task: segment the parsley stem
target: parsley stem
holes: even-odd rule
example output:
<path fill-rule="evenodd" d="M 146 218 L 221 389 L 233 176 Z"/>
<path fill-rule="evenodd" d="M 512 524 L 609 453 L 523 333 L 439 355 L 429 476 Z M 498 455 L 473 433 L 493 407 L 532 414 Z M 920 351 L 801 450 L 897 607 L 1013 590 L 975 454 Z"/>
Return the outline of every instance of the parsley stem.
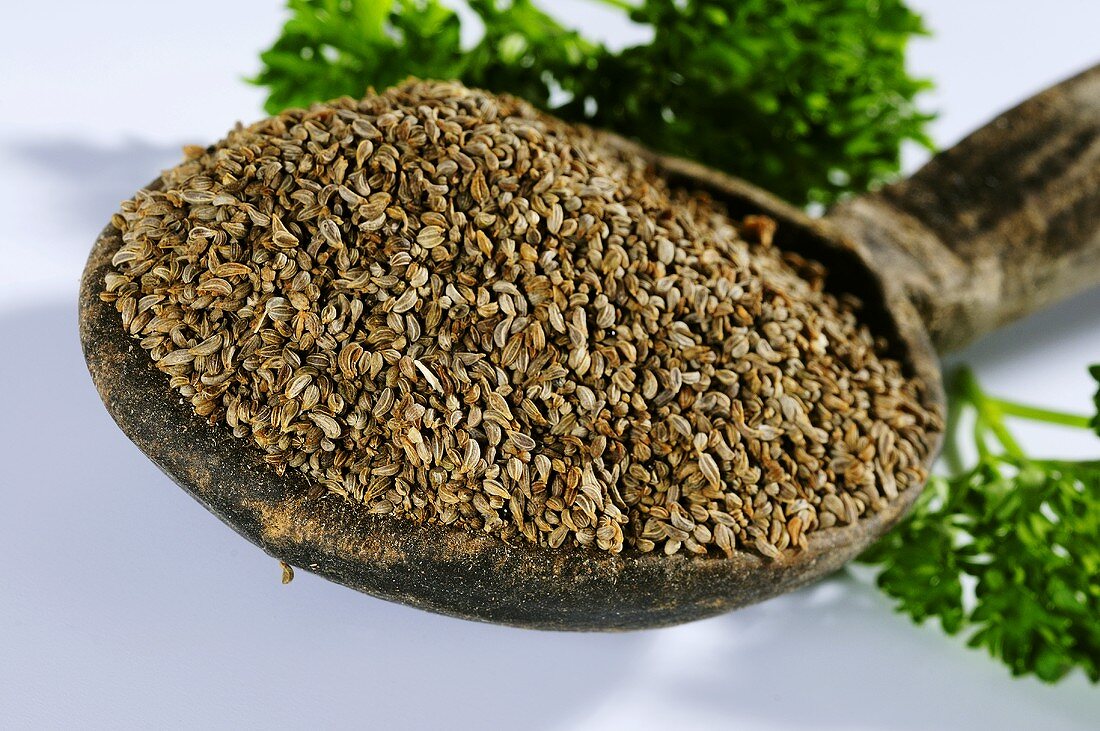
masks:
<path fill-rule="evenodd" d="M 943 457 L 948 468 L 953 475 L 962 472 L 964 468 L 963 458 L 960 448 L 958 432 L 960 424 L 960 419 L 964 404 L 964 399 L 953 397 L 948 399 L 946 422 L 946 429 L 943 452 Z"/>
<path fill-rule="evenodd" d="M 997 400 L 986 395 L 979 385 L 972 371 L 968 368 L 963 368 L 958 373 L 956 386 L 962 396 L 973 405 L 978 414 L 978 424 L 975 431 L 990 430 L 1009 455 L 1022 461 L 1026 461 L 1026 454 L 1015 438 L 1008 430 L 1004 423 L 1004 412 Z M 979 434 L 978 445 L 983 457 L 988 455 Z"/>
<path fill-rule="evenodd" d="M 1080 473 L 1091 470 L 1100 470 L 1100 460 L 1077 460 L 1055 459 L 1044 459 L 1040 460 L 1032 460 L 1031 465 L 1047 470 L 1061 470 L 1073 473 Z M 1092 481 L 1085 484 L 1095 487 L 1098 485 Z"/>
<path fill-rule="evenodd" d="M 637 9 L 635 5 L 625 0 L 595 0 L 602 4 L 623 10 L 629 13 Z"/>
<path fill-rule="evenodd" d="M 1080 415 L 1045 409 L 1000 399 L 994 397 L 986 396 L 987 400 L 995 405 L 1005 415 L 1034 421 L 1086 429 L 1090 427 L 1090 418 Z"/>

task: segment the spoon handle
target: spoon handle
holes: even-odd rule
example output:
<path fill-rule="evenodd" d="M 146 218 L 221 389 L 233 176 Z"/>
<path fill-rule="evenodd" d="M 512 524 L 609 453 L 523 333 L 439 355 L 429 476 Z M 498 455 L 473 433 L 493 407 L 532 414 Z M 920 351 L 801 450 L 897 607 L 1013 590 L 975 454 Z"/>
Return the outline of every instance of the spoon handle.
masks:
<path fill-rule="evenodd" d="M 1005 324 L 1100 283 L 1100 68 L 1099 64 L 1044 91 L 999 116 L 951 148 L 939 154 L 910 178 L 838 205 L 826 217 L 835 227 L 866 244 L 882 274 L 898 279 L 918 309 L 939 352 L 951 351 Z"/>

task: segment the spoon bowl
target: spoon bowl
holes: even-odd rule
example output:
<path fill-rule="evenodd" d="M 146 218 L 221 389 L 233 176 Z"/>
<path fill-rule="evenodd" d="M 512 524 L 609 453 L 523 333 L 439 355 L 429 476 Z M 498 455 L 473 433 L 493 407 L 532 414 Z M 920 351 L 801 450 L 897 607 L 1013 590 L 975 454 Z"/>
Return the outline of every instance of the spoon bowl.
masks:
<path fill-rule="evenodd" d="M 172 479 L 228 525 L 275 558 L 366 593 L 440 613 L 472 619 L 543 629 L 614 630 L 670 625 L 713 615 L 779 595 L 825 576 L 852 559 L 899 521 L 921 492 L 908 488 L 881 510 L 851 523 L 809 533 L 807 546 L 772 559 L 741 551 L 728 558 L 633 553 L 613 554 L 581 548 L 549 549 L 456 528 L 370 514 L 337 496 L 311 497 L 306 479 L 292 470 L 280 476 L 263 462 L 261 452 L 220 425 L 209 425 L 169 388 L 147 354 L 125 333 L 112 306 L 98 299 L 112 256 L 122 243 L 118 231 L 109 225 L 96 241 L 83 276 L 80 294 L 80 334 L 91 375 L 107 408 L 124 433 Z M 673 186 L 706 191 L 735 215 L 764 214 L 778 222 L 775 245 L 825 264 L 830 291 L 852 293 L 862 301 L 861 320 L 890 344 L 890 354 L 925 385 L 926 407 L 944 409 L 936 347 L 947 348 L 1100 280 L 1100 197 L 1096 196 L 1100 149 L 1100 71 L 1093 69 L 1030 100 L 937 158 L 912 179 L 843 205 L 824 219 L 816 219 L 749 184 L 694 163 L 653 153 L 605 132 L 607 142 L 645 157 Z M 995 196 L 971 182 L 955 188 L 971 207 L 928 200 L 927 191 L 953 184 L 953 173 L 981 168 L 1005 187 Z M 1044 237 L 1057 239 L 1055 263 L 1042 269 L 1036 287 L 1034 258 L 1027 253 Z M 1047 168 L 1025 180 L 1006 152 L 1011 141 L 1018 157 L 1039 154 Z M 1036 200 L 1046 206 L 1041 216 L 1059 226 L 1020 228 L 1020 222 L 1034 219 Z M 1072 153 L 1053 144 L 1050 134 L 1061 140 L 1068 130 L 1078 141 Z M 1060 194 L 1069 180 L 1088 187 L 1078 195 Z M 989 241 L 990 232 L 1008 231 L 999 248 Z M 932 434 L 936 447 L 927 458 L 929 468 L 942 435 Z M 1026 139 L 1041 140 L 1028 149 Z"/>

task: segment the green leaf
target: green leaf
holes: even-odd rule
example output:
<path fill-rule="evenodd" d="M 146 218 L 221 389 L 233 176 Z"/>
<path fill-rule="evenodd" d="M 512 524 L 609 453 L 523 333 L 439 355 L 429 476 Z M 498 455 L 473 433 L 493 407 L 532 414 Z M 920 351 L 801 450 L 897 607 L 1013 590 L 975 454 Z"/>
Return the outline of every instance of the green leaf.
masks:
<path fill-rule="evenodd" d="M 1095 578 L 1100 567 L 1100 462 L 1039 460 L 1005 450 L 986 450 L 974 466 L 946 478 L 935 478 L 906 521 L 860 559 L 879 565 L 878 584 L 916 622 L 937 617 L 947 631 L 968 633 L 968 645 L 985 650 L 1003 662 L 1014 675 L 1031 674 L 1052 683 L 1078 668 L 1096 683 L 1100 678 L 1100 585 Z M 979 389 L 971 376 L 956 380 L 949 447 L 960 448 L 960 442 L 972 437 L 975 442 L 994 443 L 1010 438 L 1000 413 L 1005 408 L 1037 421 L 1066 425 L 1062 415 L 993 399 Z M 959 413 L 974 411 L 976 425 L 972 435 L 959 431 Z M 965 583 L 974 584 L 974 602 L 968 607 L 960 588 Z"/>
<path fill-rule="evenodd" d="M 614 52 L 567 26 L 529 0 L 466 0 L 466 6 L 484 27 L 481 38 L 471 46 L 462 46 L 460 16 L 437 0 L 289 0 L 289 18 L 272 48 L 261 55 L 262 69 L 252 81 L 268 88 L 267 110 L 273 112 L 342 95 L 360 96 L 367 87 L 384 88 L 410 76 L 459 79 L 470 85 L 518 95 L 568 120 L 606 127 L 662 151 L 699 160 L 745 178 L 795 202 L 829 201 L 888 178 L 898 171 L 900 145 L 908 139 L 930 147 L 924 128 L 931 117 L 915 107 L 914 98 L 928 83 L 908 76 L 904 62 L 906 43 L 923 29 L 918 18 L 899 0 L 816 0 L 804 3 L 776 3 L 759 0 L 592 0 L 650 29 L 653 40 Z"/>

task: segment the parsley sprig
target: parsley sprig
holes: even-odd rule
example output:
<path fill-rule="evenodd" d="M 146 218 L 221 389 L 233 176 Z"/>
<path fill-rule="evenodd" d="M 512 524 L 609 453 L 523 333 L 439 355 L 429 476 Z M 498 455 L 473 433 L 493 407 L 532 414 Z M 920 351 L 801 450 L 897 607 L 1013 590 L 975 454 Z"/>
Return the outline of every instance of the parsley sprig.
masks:
<path fill-rule="evenodd" d="M 465 5 L 481 21 L 483 36 L 471 46 L 462 45 L 460 15 L 437 0 L 288 0 L 290 16 L 273 46 L 261 55 L 263 68 L 253 81 L 268 88 L 267 110 L 272 113 L 344 95 L 361 96 L 369 86 L 382 89 L 408 77 L 457 78 L 469 85 L 515 94 L 566 119 L 614 130 L 664 152 L 699 160 L 747 179 L 794 202 L 829 202 L 847 191 L 861 191 L 899 171 L 899 146 L 908 139 L 930 147 L 924 128 L 931 117 L 918 109 L 913 100 L 929 84 L 906 73 L 904 60 L 907 41 L 925 32 L 920 18 L 900 0 L 808 0 L 781 4 L 768 0 L 591 0 L 652 31 L 652 41 L 617 50 L 608 49 L 581 30 L 569 29 L 530 0 L 466 0 Z"/>
<path fill-rule="evenodd" d="M 923 130 L 930 118 L 913 101 L 929 83 L 906 74 L 904 56 L 908 40 L 925 32 L 920 19 L 899 0 L 810 0 L 780 4 L 769 0 L 593 0 L 652 30 L 652 41 L 611 51 L 581 30 L 568 28 L 530 0 L 466 0 L 466 8 L 480 20 L 484 32 L 474 45 L 463 45 L 461 15 L 437 0 L 288 0 L 290 16 L 275 43 L 261 57 L 263 68 L 252 81 L 268 88 L 268 112 L 394 85 L 409 76 L 460 79 L 469 85 L 516 94 L 564 118 L 618 131 L 658 150 L 699 160 L 750 180 L 793 201 L 827 203 L 848 192 L 859 192 L 898 172 L 900 144 L 909 139 L 931 146 Z M 1003 660 L 1015 672 L 1054 681 L 1078 667 L 1096 682 L 1100 675 L 1100 462 L 1036 459 L 1027 454 L 1008 429 L 1008 419 L 1024 419 L 1100 431 L 1100 392 L 1096 394 L 1097 416 L 1091 419 L 1006 402 L 984 392 L 969 371 L 962 371 L 951 389 L 948 449 L 950 476 L 934 478 L 905 522 L 862 557 L 880 567 L 877 582 L 916 622 L 936 618 L 947 632 L 967 634 L 968 642 Z M 965 469 L 959 456 L 963 442 L 972 441 L 978 461 Z M 1100 364 L 1090 371 L 1100 381 Z"/>
<path fill-rule="evenodd" d="M 970 646 L 984 648 L 1007 665 L 1014 675 L 1032 674 L 1052 683 L 1078 667 L 1094 682 L 1100 680 L 1100 461 L 1043 460 L 1028 455 L 1007 426 L 1013 418 L 1072 428 L 1100 430 L 1100 412 L 1094 419 L 1004 401 L 983 391 L 970 371 L 963 369 L 953 379 L 946 458 L 953 475 L 934 478 L 919 499 L 909 518 L 861 558 L 882 567 L 876 581 L 917 623 L 934 617 L 951 634 L 964 633 Z M 962 447 L 969 441 L 977 453 L 976 464 L 960 469 Z M 1090 373 L 1100 381 L 1100 366 L 1093 366 Z"/>

